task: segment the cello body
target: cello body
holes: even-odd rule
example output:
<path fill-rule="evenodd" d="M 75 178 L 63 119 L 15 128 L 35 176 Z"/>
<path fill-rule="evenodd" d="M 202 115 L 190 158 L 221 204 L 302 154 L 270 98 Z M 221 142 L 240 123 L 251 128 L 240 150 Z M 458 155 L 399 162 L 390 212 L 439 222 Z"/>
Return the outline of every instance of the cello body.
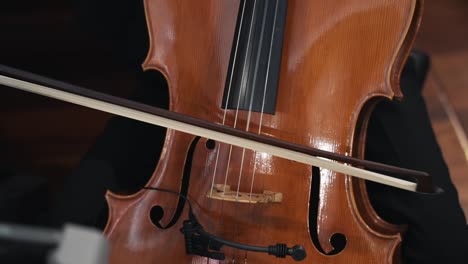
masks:
<path fill-rule="evenodd" d="M 383 98 L 400 97 L 399 75 L 411 48 L 420 23 L 422 3 L 416 0 L 288 0 L 274 113 L 225 108 L 223 102 L 229 82 L 233 47 L 236 42 L 236 27 L 244 2 L 240 0 L 145 0 L 145 10 L 151 43 L 147 57 L 143 65 L 146 70 L 159 70 L 167 80 L 170 98 L 170 110 L 216 123 L 290 142 L 362 158 L 367 121 L 376 102 Z M 308 254 L 303 263 L 397 263 L 403 228 L 386 223 L 374 212 L 367 196 L 364 181 L 323 169 L 315 168 L 269 155 L 227 145 L 168 129 L 161 157 L 147 186 L 179 191 L 185 188 L 195 214 L 208 232 L 232 241 L 253 245 L 268 245 L 280 242 L 290 245 L 302 244 Z M 263 253 L 249 252 L 224 246 L 220 249 L 227 256 L 224 261 L 186 254 L 184 240 L 180 229 L 188 211 L 186 206 L 171 228 L 162 229 L 155 226 L 152 214 L 159 212 L 161 223 L 168 225 L 177 213 L 180 198 L 174 194 L 144 189 L 134 194 L 125 196 L 108 192 L 109 217 L 105 232 L 111 243 L 110 263 L 296 263 L 290 258 L 276 258 Z M 255 203 L 240 194 L 261 196 L 266 193 L 276 193 L 280 199 Z"/>

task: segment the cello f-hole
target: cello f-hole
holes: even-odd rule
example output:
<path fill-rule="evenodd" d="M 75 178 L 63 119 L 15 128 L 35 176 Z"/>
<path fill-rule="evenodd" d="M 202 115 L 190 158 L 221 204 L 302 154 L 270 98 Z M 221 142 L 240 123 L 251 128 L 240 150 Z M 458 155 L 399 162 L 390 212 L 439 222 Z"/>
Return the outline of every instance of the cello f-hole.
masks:
<path fill-rule="evenodd" d="M 321 245 L 318 236 L 318 222 L 317 220 L 319 212 L 320 194 L 320 168 L 316 167 L 312 167 L 312 173 L 311 192 L 309 204 L 309 223 L 311 240 L 318 251 L 325 255 L 335 255 L 341 252 L 345 249 L 347 243 L 347 239 L 345 235 L 340 233 L 336 233 L 331 236 L 329 240 L 330 244 L 333 248 L 330 252 L 326 252 Z"/>
<path fill-rule="evenodd" d="M 188 151 L 185 163 L 183 176 L 181 188 L 179 194 L 179 198 L 176 210 L 172 218 L 166 226 L 163 226 L 160 222 L 164 214 L 164 210 L 161 206 L 157 205 L 153 206 L 150 211 L 149 214 L 152 223 L 157 227 L 161 229 L 167 229 L 175 225 L 178 221 L 182 214 L 186 201 L 187 200 L 181 197 L 187 197 L 190 179 L 190 175 L 192 167 L 192 162 L 197 144 L 201 137 L 196 137 L 192 142 Z"/>

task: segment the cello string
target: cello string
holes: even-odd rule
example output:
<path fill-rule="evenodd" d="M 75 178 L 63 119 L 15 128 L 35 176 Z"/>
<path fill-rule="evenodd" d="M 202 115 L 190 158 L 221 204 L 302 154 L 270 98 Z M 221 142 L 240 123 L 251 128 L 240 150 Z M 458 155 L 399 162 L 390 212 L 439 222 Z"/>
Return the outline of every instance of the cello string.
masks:
<path fill-rule="evenodd" d="M 252 81 L 253 88 L 250 94 L 249 108 L 247 112 L 247 118 L 245 131 L 249 132 L 251 118 L 252 116 L 253 100 L 255 93 L 255 84 L 257 80 L 257 74 L 259 65 L 260 57 L 261 52 L 258 52 L 255 60 L 255 64 L 254 75 Z M 239 195 L 240 184 L 242 179 L 242 172 L 244 164 L 245 152 L 245 148 L 242 149 L 241 161 L 239 169 L 239 175 L 237 185 L 236 198 L 237 202 Z M 250 47 L 250 42 L 253 31 L 254 26 L 253 25 L 255 17 L 257 10 L 257 0 L 254 0 L 254 4 L 253 8 L 252 17 L 250 25 L 249 35 L 247 47 Z M 263 17 L 262 24 L 262 32 L 264 28 L 266 16 L 266 12 Z M 259 46 L 261 47 L 263 40 L 263 34 L 260 34 L 260 41 Z M 245 77 L 245 84 L 246 86 L 249 78 Z M 236 112 L 236 118 L 239 111 L 239 103 Z M 251 71 L 247 71 L 248 75 Z M 266 4 L 268 6 L 268 0 Z"/>
<path fill-rule="evenodd" d="M 258 127 L 258 133 L 260 136 L 262 127 L 263 120 L 266 95 L 269 77 L 272 53 L 273 47 L 274 37 L 274 30 L 276 27 L 276 20 L 277 22 L 276 16 L 278 11 L 279 1 L 276 1 L 274 15 L 275 13 L 275 18 L 273 24 L 272 36 L 271 37 L 269 50 L 267 66 L 265 80 L 265 84 L 263 88 L 262 109 L 261 107 L 260 116 Z M 249 203 L 250 205 L 251 201 L 255 179 L 255 175 L 257 166 L 256 159 L 257 151 L 254 151 L 254 164 L 252 172 L 252 177 L 249 195 Z"/>
<path fill-rule="evenodd" d="M 241 161 L 240 161 L 238 182 L 237 183 L 237 189 L 235 198 L 234 211 L 234 219 L 236 219 L 238 214 L 238 200 L 243 168 L 244 164 L 245 151 L 246 149 L 242 147 Z M 248 53 L 251 46 L 252 37 L 253 33 L 255 18 L 257 11 L 257 7 L 258 1 L 254 0 L 253 4 L 252 17 L 250 21 L 250 26 L 248 35 L 247 46 L 247 51 Z M 245 131 L 249 131 L 251 113 L 252 111 L 254 89 L 252 89 L 249 105 L 248 114 Z M 231 144 L 229 155 L 226 171 L 225 182 L 223 193 L 224 196 L 225 190 L 228 178 L 232 150 L 232 146 Z M 241 87 L 246 87 L 248 84 L 248 78 L 251 72 L 250 69 L 250 64 L 249 69 L 246 73 L 246 75 L 242 75 Z M 237 122 L 239 113 L 241 97 L 243 93 L 239 92 L 239 94 L 235 117 L 234 124 L 235 129 Z M 238 228 L 238 224 L 235 220 L 233 230 L 234 237 L 237 241 L 239 235 Z M 256 60 L 256 67 L 254 73 L 254 80 L 256 77 L 256 71 L 258 67 L 258 52 Z M 235 257 L 237 254 L 238 249 L 234 249 L 233 256 L 233 261 L 235 261 Z M 223 198 L 222 203 L 222 207 L 221 215 L 225 214 L 224 213 L 224 200 Z M 247 252 L 245 252 L 245 259 L 247 256 Z M 253 80 L 253 86 L 256 82 Z M 248 59 L 248 56 L 245 57 Z"/>
<path fill-rule="evenodd" d="M 278 9 L 279 1 L 275 1 L 275 8 L 274 12 L 275 16 L 272 29 L 268 57 L 266 73 L 265 79 L 265 83 L 263 87 L 262 106 L 261 108 L 259 121 L 258 124 L 258 133 L 260 136 L 263 123 L 264 110 L 265 106 L 266 98 L 266 92 L 267 92 L 269 72 L 271 63 L 272 49 L 274 38 L 273 39 L 274 31 L 276 27 L 276 16 Z M 251 203 L 253 195 L 253 190 L 254 186 L 257 167 L 257 151 L 253 151 L 253 155 L 252 156 L 253 160 L 253 164 L 251 180 L 249 194 L 248 208 L 247 212 L 251 212 L 253 207 L 252 203 Z M 266 2 L 264 19 L 262 27 L 262 33 L 263 33 L 265 24 L 265 20 L 269 1 Z M 245 262 L 247 262 L 247 256 L 248 252 L 246 250 L 245 255 Z M 255 75 L 253 84 L 255 84 L 257 75 Z M 261 40 L 260 47 L 262 46 L 263 35 Z M 257 57 L 257 63 L 256 67 L 258 67 L 258 63 L 259 57 Z M 257 70 L 254 72 L 257 73 Z"/>
<path fill-rule="evenodd" d="M 254 88 L 252 90 L 250 98 L 246 129 L 247 133 L 249 131 L 251 122 L 252 111 L 256 85 L 258 74 L 258 67 L 259 69 L 261 50 L 257 52 L 255 64 L 254 74 L 252 82 Z M 261 132 L 261 124 L 263 119 L 264 107 L 265 103 L 266 91 L 268 76 L 268 72 L 271 60 L 271 47 L 273 42 L 273 38 L 271 38 L 270 45 L 270 49 L 268 58 L 267 69 L 266 81 L 264 87 L 262 102 L 262 108 L 260 114 L 260 118 L 258 134 L 262 133 Z M 260 50 L 264 41 L 264 34 L 266 22 L 267 15 L 267 11 L 269 6 L 269 1 L 265 2 L 263 17 L 262 20 L 262 24 L 259 44 Z M 243 148 L 240 169 L 238 182 L 236 196 L 236 201 L 238 200 L 241 181 L 242 179 L 242 173 L 245 156 L 245 148 Z M 249 205 L 251 201 L 254 180 L 255 176 L 256 166 L 256 150 L 253 153 L 254 160 L 251 185 L 249 199 Z M 275 14 L 277 9 L 277 3 L 276 1 Z"/>
<path fill-rule="evenodd" d="M 272 48 L 274 40 L 274 30 L 276 27 L 276 20 L 277 22 L 276 16 L 278 9 L 279 1 L 276 1 L 275 4 L 275 12 L 274 10 L 275 18 L 273 24 L 269 49 L 268 59 L 265 79 L 265 83 L 263 89 L 262 104 L 258 126 L 258 133 L 260 136 L 263 123 L 264 110 L 265 106 L 267 88 L 268 84 L 268 80 L 271 62 L 272 52 L 273 48 Z M 252 178 L 250 186 L 248 206 L 248 212 L 251 212 L 253 207 L 251 201 L 252 201 L 253 191 L 255 180 L 257 165 L 257 151 L 253 151 L 253 159 L 254 159 L 252 171 Z M 247 264 L 247 256 L 248 252 L 245 252 L 245 261 Z M 268 6 L 268 0 L 267 3 Z"/>
<path fill-rule="evenodd" d="M 222 196 L 224 196 L 226 192 L 227 183 L 228 183 L 229 174 L 230 170 L 229 171 L 233 149 L 233 145 L 229 145 L 229 149 L 226 166 Z M 240 104 L 242 94 L 243 93 L 239 92 L 235 114 L 233 128 L 237 127 L 238 118 L 239 114 Z M 253 22 L 254 16 L 252 16 L 250 23 L 250 27 L 248 36 L 247 47 L 249 47 L 251 40 L 253 28 Z M 223 198 L 221 201 L 220 215 L 223 216 L 224 214 L 225 199 Z M 241 86 L 246 84 L 246 78 L 243 74 L 241 82 Z M 224 226 L 224 217 L 221 217 L 220 226 Z M 253 13 L 254 14 L 256 9 L 256 0 L 254 0 L 254 4 Z M 235 225 L 234 230 L 234 234 L 237 234 L 237 225 Z M 237 249 L 234 249 L 234 255 L 235 257 Z M 244 3 L 248 2 L 246 0 Z M 237 39 L 240 41 L 240 38 Z M 226 107 L 227 110 L 227 104 Z"/>
<path fill-rule="evenodd" d="M 246 5 L 246 1 L 243 1 L 243 3 L 240 20 L 239 30 L 237 34 L 237 39 L 235 45 L 234 57 L 233 59 L 230 76 L 227 95 L 225 105 L 223 117 L 223 121 L 222 125 L 225 125 L 226 121 L 229 99 L 231 97 L 234 74 L 236 64 L 237 64 L 240 39 L 241 34 L 243 29 L 243 22 L 245 17 Z M 212 197 L 218 169 L 218 165 L 220 152 L 222 145 L 218 143 L 214 168 L 213 172 L 212 181 L 210 191 L 210 197 Z M 225 181 L 223 189 L 223 194 L 224 196 L 226 186 L 227 178 L 227 174 L 229 169 L 229 165 L 231 157 L 233 145 L 229 145 L 228 161 L 227 163 Z M 224 198 L 221 202 L 220 216 L 224 215 L 223 214 L 224 204 Z M 224 223 L 224 219 L 225 218 L 221 217 L 221 221 L 219 223 L 220 227 L 223 227 Z M 236 117 L 234 123 L 234 128 L 236 127 L 237 119 L 237 112 Z M 209 207 L 211 212 L 212 205 L 211 201 Z M 238 100 L 238 109 L 240 100 Z"/>
<path fill-rule="evenodd" d="M 227 95 L 226 100 L 226 104 L 223 115 L 222 125 L 226 125 L 225 124 L 227 113 L 227 104 L 228 104 L 231 93 L 232 84 L 233 80 L 235 66 L 237 62 L 237 57 L 239 46 L 240 36 L 242 31 L 242 27 L 245 14 L 245 9 L 246 3 L 244 0 L 241 14 L 239 31 L 237 35 L 237 40 L 235 45 L 235 49 L 232 68 L 231 69 L 230 78 L 229 82 Z M 212 180 L 210 191 L 210 197 L 212 197 L 213 193 L 214 186 L 219 158 L 220 147 L 218 147 L 217 150 L 215 161 L 215 163 Z"/>
<path fill-rule="evenodd" d="M 252 37 L 253 25 L 257 4 L 257 0 L 254 0 L 253 9 L 253 14 L 250 22 L 250 26 L 248 36 L 247 47 L 250 47 L 251 39 Z M 225 193 L 225 191 L 229 174 L 229 170 L 233 146 L 231 145 L 230 144 L 230 149 L 229 151 L 227 165 L 225 174 L 225 178 L 223 192 L 223 196 Z M 233 127 L 236 128 L 237 124 L 240 106 L 240 103 L 242 94 L 240 91 L 239 93 L 235 114 L 234 123 Z M 241 87 L 247 85 L 247 79 L 245 75 L 243 75 L 242 78 L 241 83 Z M 247 73 L 248 75 L 248 70 Z M 224 198 L 223 201 L 224 203 Z"/>
<path fill-rule="evenodd" d="M 258 70 L 260 62 L 261 48 L 263 43 L 264 37 L 264 33 L 266 20 L 268 5 L 269 1 L 265 1 L 264 12 L 262 20 L 262 24 L 260 36 L 260 40 L 258 46 L 260 47 L 255 60 L 255 67 L 253 73 L 253 77 L 252 82 L 253 88 L 250 95 L 250 99 L 247 119 L 245 131 L 249 132 L 251 120 L 255 90 L 258 74 Z M 242 178 L 242 173 L 245 156 L 245 148 L 243 148 L 241 159 L 241 162 L 238 182 L 236 196 L 236 202 L 239 195 L 240 185 Z M 264 102 L 264 97 L 263 100 Z M 254 164 L 255 166 L 255 161 Z"/>
<path fill-rule="evenodd" d="M 247 133 L 250 129 L 252 118 L 253 106 L 255 94 L 255 90 L 258 77 L 258 73 L 262 51 L 263 44 L 264 40 L 264 34 L 269 5 L 269 1 L 265 1 L 265 4 L 263 8 L 263 15 L 261 24 L 260 37 L 258 45 L 258 49 L 255 60 L 255 67 L 253 71 L 252 85 L 253 87 L 250 94 L 250 99 L 248 112 L 245 131 L 246 129 Z M 237 217 L 238 211 L 238 202 L 240 190 L 241 182 L 242 182 L 244 166 L 246 149 L 244 147 L 242 150 L 241 160 L 237 185 L 237 189 L 235 199 L 235 214 Z M 256 153 L 254 150 L 253 155 L 254 162 L 253 167 L 253 174 L 255 174 L 256 163 L 255 160 Z M 264 86 L 264 91 L 262 101 L 262 108 L 261 113 L 264 109 L 265 97 L 265 90 L 266 86 Z M 249 199 L 248 210 L 250 210 L 252 205 L 250 204 L 251 198 L 250 194 Z M 245 260 L 247 260 L 247 251 L 245 251 Z M 255 14 L 255 6 L 256 2 L 254 2 L 254 16 Z M 237 232 L 235 232 L 235 237 L 239 236 Z M 237 231 L 237 222 L 235 228 Z"/>

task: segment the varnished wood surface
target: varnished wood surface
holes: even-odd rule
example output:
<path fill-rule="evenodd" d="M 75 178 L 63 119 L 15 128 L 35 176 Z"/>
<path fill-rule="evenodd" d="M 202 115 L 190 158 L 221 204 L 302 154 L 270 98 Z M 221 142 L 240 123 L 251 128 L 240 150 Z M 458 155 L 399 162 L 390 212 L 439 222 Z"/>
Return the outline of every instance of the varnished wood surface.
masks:
<path fill-rule="evenodd" d="M 74 34 L 78 32 L 72 25 L 69 1 L 57 0 L 38 1 L 9 1 L 18 8 L 12 9 L 0 8 L 0 15 L 2 39 L 0 43 L 0 58 L 3 63 L 96 89 L 126 95 L 133 85 L 134 75 L 122 68 L 120 62 L 107 55 L 107 49 L 93 38 Z M 29 170 L 33 173 L 51 177 L 50 183 L 60 189 L 59 182 L 72 170 L 102 129 L 109 116 L 93 111 L 89 111 L 38 96 L 11 90 L 2 92 L 0 97 L 1 119 L 1 131 L 6 131 L 6 137 L 0 134 L 0 142 L 5 146 L 1 156 L 6 165 Z M 466 131 L 468 126 L 468 117 L 466 107 L 468 102 L 466 72 L 468 71 L 466 53 L 468 45 L 466 30 L 468 27 L 467 2 L 459 0 L 428 0 L 425 4 L 425 15 L 420 36 L 416 42 L 417 46 L 432 56 L 434 68 L 442 82 L 449 99 Z M 425 91 L 435 130 L 459 192 L 466 213 L 468 209 L 468 184 L 466 180 L 468 171 L 459 142 L 455 135 L 453 127 L 440 104 L 437 94 L 430 79 Z M 28 125 L 28 123 L 37 124 L 40 112 L 49 117 L 38 126 Z M 75 121 L 84 118 L 85 123 Z M 98 63 L 102 60 L 113 63 Z"/>
<path fill-rule="evenodd" d="M 410 27 L 416 7 L 416 1 L 363 0 L 318 2 L 305 0 L 289 1 L 285 40 L 276 114 L 261 116 L 257 113 L 227 111 L 226 120 L 220 107 L 227 72 L 239 1 L 205 1 L 202 11 L 198 4 L 181 0 L 147 0 L 146 5 L 152 45 L 144 67 L 160 70 L 167 78 L 170 90 L 171 110 L 254 132 L 261 130 L 262 134 L 297 143 L 346 154 L 360 153 L 359 130 L 355 131 L 360 118 L 369 116 L 361 111 L 369 100 L 377 96 L 391 97 L 398 92 L 398 88 L 389 86 L 396 82 L 394 72 L 398 73 L 401 59 L 410 49 L 403 43 L 412 40 Z M 307 263 L 392 263 L 394 251 L 400 240 L 397 227 L 390 227 L 377 218 L 370 207 L 357 205 L 361 197 L 355 193 L 350 181 L 341 175 L 325 170 L 320 171 L 320 201 L 318 207 L 317 226 L 309 226 L 308 215 L 310 184 L 318 175 L 311 177 L 311 168 L 277 158 L 220 144 L 213 150 L 207 150 L 202 139 L 195 149 L 188 195 L 196 205 L 194 209 L 202 223 L 212 232 L 227 239 L 253 245 L 267 245 L 277 240 L 290 245 L 303 244 L 308 254 Z M 165 209 L 163 223 L 168 223 L 177 204 L 177 197 L 171 194 L 144 190 L 130 197 L 108 194 L 110 217 L 105 233 L 112 242 L 111 263 L 127 263 L 134 260 L 140 263 L 205 263 L 206 258 L 183 255 L 184 240 L 177 229 L 160 230 L 155 228 L 149 217 L 152 206 L 159 205 Z M 183 164 L 193 137 L 176 132 L 169 132 L 159 165 L 148 186 L 179 190 Z M 246 193 L 252 188 L 255 193 L 267 190 L 283 193 L 283 202 L 278 204 L 252 205 L 207 199 L 212 182 L 216 184 L 226 183 Z M 295 263 L 290 258 L 278 259 L 261 254 L 224 248 L 227 260 L 219 263 Z M 347 239 L 346 249 L 338 255 L 324 256 L 312 243 L 308 228 L 316 230 L 321 248 L 328 252 L 332 250 L 330 239 L 336 233 L 343 233 Z M 198 27 L 207 29 L 203 32 L 197 31 Z"/>

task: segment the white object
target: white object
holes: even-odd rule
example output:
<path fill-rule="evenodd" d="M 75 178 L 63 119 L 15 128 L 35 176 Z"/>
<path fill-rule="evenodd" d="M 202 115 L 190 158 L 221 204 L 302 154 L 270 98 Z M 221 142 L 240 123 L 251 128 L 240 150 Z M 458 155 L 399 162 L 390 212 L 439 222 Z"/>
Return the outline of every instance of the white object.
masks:
<path fill-rule="evenodd" d="M 103 237 L 101 232 L 97 230 L 81 226 L 71 224 L 67 224 L 64 229 L 61 240 L 58 247 L 50 254 L 48 261 L 49 264 L 104 264 L 108 263 L 108 241 Z"/>

